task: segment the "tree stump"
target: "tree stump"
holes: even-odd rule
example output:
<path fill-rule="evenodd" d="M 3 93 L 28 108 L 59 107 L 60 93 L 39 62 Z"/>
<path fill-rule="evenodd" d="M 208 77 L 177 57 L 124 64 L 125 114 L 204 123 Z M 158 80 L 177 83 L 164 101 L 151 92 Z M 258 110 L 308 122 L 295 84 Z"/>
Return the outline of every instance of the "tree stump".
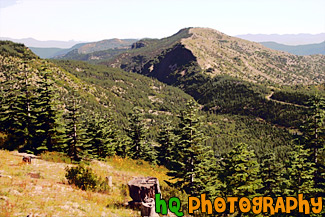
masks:
<path fill-rule="evenodd" d="M 159 217 L 159 216 L 155 211 L 155 200 L 153 198 L 149 198 L 145 203 L 143 202 L 142 201 L 142 205 L 140 209 L 141 211 L 141 216 L 155 217 Z"/>
<path fill-rule="evenodd" d="M 31 158 L 32 160 L 31 156 L 23 156 L 22 162 L 23 161 L 25 163 L 31 164 Z"/>
<path fill-rule="evenodd" d="M 141 215 L 143 216 L 147 216 L 152 217 L 157 215 L 155 212 L 155 194 L 161 193 L 158 179 L 154 177 L 137 177 L 139 178 L 135 178 L 129 182 L 128 183 L 129 190 L 130 196 L 133 200 L 134 201 L 129 202 L 130 207 L 133 208 L 140 209 L 141 211 Z"/>

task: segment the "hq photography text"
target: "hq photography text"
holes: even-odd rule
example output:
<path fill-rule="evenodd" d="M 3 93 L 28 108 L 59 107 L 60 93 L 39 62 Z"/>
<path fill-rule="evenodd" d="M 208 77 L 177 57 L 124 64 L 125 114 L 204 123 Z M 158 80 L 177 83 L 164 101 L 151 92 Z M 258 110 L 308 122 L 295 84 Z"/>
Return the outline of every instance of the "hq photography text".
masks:
<path fill-rule="evenodd" d="M 189 196 L 188 199 L 188 213 L 192 214 L 196 211 L 200 211 L 207 214 L 222 213 L 228 212 L 227 213 L 231 214 L 239 211 L 243 213 L 253 212 L 255 214 L 263 213 L 273 215 L 277 213 L 284 213 L 289 214 L 295 211 L 304 214 L 312 214 L 310 213 L 319 214 L 322 210 L 323 206 L 321 197 L 316 198 L 304 199 L 303 194 L 298 194 L 298 197 L 277 197 L 275 201 L 272 197 L 256 197 L 249 199 L 246 197 L 238 198 L 240 197 L 229 197 L 225 198 L 219 197 L 215 198 L 213 202 L 211 200 L 207 199 L 205 194 L 201 194 L 201 198 Z M 168 210 L 178 216 L 184 216 L 184 213 L 181 209 L 181 202 L 179 198 L 173 197 L 166 201 L 162 199 L 160 194 L 155 194 L 155 211 L 167 216 Z"/>

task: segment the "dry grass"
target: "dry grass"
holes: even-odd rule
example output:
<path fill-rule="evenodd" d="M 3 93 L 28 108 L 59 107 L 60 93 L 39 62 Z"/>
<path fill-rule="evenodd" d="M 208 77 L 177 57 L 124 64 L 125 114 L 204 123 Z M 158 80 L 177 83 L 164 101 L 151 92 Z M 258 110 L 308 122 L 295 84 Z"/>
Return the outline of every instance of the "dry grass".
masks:
<path fill-rule="evenodd" d="M 161 181 L 168 178 L 165 174 L 167 170 L 165 168 L 153 166 L 143 161 L 137 161 L 115 157 L 106 160 L 108 162 L 94 161 L 90 162 L 89 166 L 93 169 L 96 174 L 102 177 L 113 176 L 113 188 L 106 194 L 87 191 L 83 191 L 67 184 L 65 178 L 65 167 L 74 165 L 63 163 L 58 163 L 37 159 L 32 159 L 32 164 L 23 164 L 21 156 L 15 155 L 17 153 L 0 150 L 0 216 L 27 216 L 29 213 L 32 216 L 139 216 L 139 212 L 127 208 L 122 205 L 131 200 L 128 195 L 127 182 L 131 180 L 134 176 L 155 176 Z"/>

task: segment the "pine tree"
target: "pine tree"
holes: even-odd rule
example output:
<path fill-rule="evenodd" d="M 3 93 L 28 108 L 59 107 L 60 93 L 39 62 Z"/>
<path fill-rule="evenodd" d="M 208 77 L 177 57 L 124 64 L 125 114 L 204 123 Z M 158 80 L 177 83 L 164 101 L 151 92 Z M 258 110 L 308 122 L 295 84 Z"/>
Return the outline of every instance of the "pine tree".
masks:
<path fill-rule="evenodd" d="M 156 154 L 154 149 L 150 143 L 148 141 L 146 137 L 147 135 L 147 130 L 146 130 L 142 111 L 137 107 L 135 107 L 131 116 L 129 120 L 129 127 L 127 130 L 128 135 L 130 138 L 132 142 L 131 141 L 130 153 L 132 158 L 135 159 L 142 159 L 154 163 L 156 159 Z"/>
<path fill-rule="evenodd" d="M 31 82 L 31 78 L 34 73 L 30 69 L 28 64 L 25 61 L 20 68 L 20 72 L 17 76 L 17 84 L 20 88 L 20 92 L 17 96 L 16 101 L 16 111 L 18 122 L 18 126 L 15 130 L 15 134 L 17 138 L 17 141 L 20 146 L 20 151 L 33 153 L 37 153 L 37 148 L 34 144 L 33 141 L 36 135 L 36 129 L 37 121 L 36 117 L 37 113 L 35 107 L 37 101 L 37 97 L 35 96 L 34 89 Z"/>
<path fill-rule="evenodd" d="M 5 147 L 10 150 L 18 149 L 19 145 L 17 139 L 16 129 L 20 127 L 18 116 L 17 103 L 17 96 L 20 91 L 19 89 L 17 76 L 18 72 L 12 65 L 8 64 L 9 65 L 1 65 L 1 71 L 3 74 L 3 80 L 1 80 L 1 92 L 0 115 L 0 131 L 5 133 L 7 135 L 7 139 L 5 143 Z"/>
<path fill-rule="evenodd" d="M 86 133 L 84 129 L 82 129 L 82 124 L 80 116 L 80 112 L 79 97 L 76 96 L 76 93 L 72 93 L 71 97 L 68 104 L 66 108 L 68 111 L 65 117 L 66 121 L 67 121 L 66 128 L 66 149 L 68 154 L 73 160 L 78 161 L 81 159 L 81 155 L 83 154 L 87 154 L 86 151 L 87 148 L 85 144 L 88 142 L 85 136 Z"/>
<path fill-rule="evenodd" d="M 304 147 L 304 145 L 301 145 L 298 140 L 294 146 L 294 150 L 289 154 L 288 164 L 290 164 L 290 167 L 288 167 L 289 181 L 289 186 L 290 196 L 298 197 L 298 194 L 303 194 L 305 198 L 312 198 L 317 192 L 314 183 L 315 164 L 308 159 L 309 155 L 307 150 Z M 293 211 L 293 216 L 300 216 L 301 214 L 296 210 Z"/>
<path fill-rule="evenodd" d="M 325 181 L 325 167 L 323 159 L 324 158 L 325 140 L 325 99 L 317 95 L 309 101 L 309 108 L 307 114 L 307 121 L 302 125 L 300 129 L 303 135 L 300 138 L 300 143 L 305 147 L 303 147 L 307 152 L 307 161 L 312 162 L 315 168 L 314 173 L 314 177 L 315 191 L 323 194 L 324 197 Z"/>
<path fill-rule="evenodd" d="M 209 196 L 210 198 L 214 198 L 218 197 L 222 194 L 221 189 L 225 188 L 224 187 L 224 184 L 219 180 L 218 175 L 221 171 L 221 169 L 219 159 L 216 158 L 213 150 L 207 146 L 205 149 L 204 153 L 202 156 L 202 160 L 201 162 L 198 166 L 198 172 L 196 176 L 196 185 L 198 189 L 199 194 L 205 194 Z"/>
<path fill-rule="evenodd" d="M 167 174 L 177 181 L 174 183 L 167 182 L 168 184 L 178 188 L 182 190 L 191 195 L 198 195 L 200 191 L 198 188 L 200 181 L 198 175 L 201 168 L 199 166 L 203 160 L 204 148 L 204 143 L 205 137 L 200 128 L 201 126 L 201 121 L 198 115 L 198 106 L 195 101 L 191 100 L 187 103 L 187 109 L 181 113 L 180 120 L 179 129 L 177 133 L 179 139 L 176 144 L 173 155 L 174 158 L 171 162 L 171 166 L 172 170 Z"/>
<path fill-rule="evenodd" d="M 261 186 L 261 181 L 258 176 L 259 168 L 258 162 L 256 161 L 254 152 L 247 150 L 247 144 L 240 143 L 233 148 L 224 158 L 221 162 L 221 171 L 218 175 L 219 180 L 223 183 L 224 188 L 220 190 L 222 191 L 224 197 L 231 196 L 252 198 L 257 195 L 257 191 Z"/>
<path fill-rule="evenodd" d="M 42 68 L 41 72 L 39 73 L 40 81 L 38 81 L 38 87 L 37 91 L 39 98 L 38 102 L 36 106 L 38 110 L 37 119 L 37 123 L 38 121 L 36 136 L 37 134 L 37 139 L 34 143 L 37 144 L 37 150 L 40 152 L 45 150 L 52 151 L 60 151 L 60 147 L 62 142 L 63 133 L 60 129 L 60 123 L 59 119 L 61 114 L 58 108 L 57 96 L 55 92 L 53 77 L 52 72 L 46 68 Z"/>
<path fill-rule="evenodd" d="M 314 174 L 315 170 L 314 163 L 310 161 L 309 162 L 308 156 L 309 158 L 308 152 L 304 147 L 303 145 L 299 144 L 299 140 L 294 146 L 294 150 L 290 153 L 290 156 L 288 160 L 291 165 L 291 167 L 289 167 L 289 172 L 288 170 L 290 177 L 289 188 L 291 192 L 292 195 L 296 195 L 296 196 L 300 193 L 311 196 L 315 193 L 314 184 Z"/>
<path fill-rule="evenodd" d="M 129 136 L 119 133 L 119 137 L 116 149 L 116 154 L 124 158 L 128 156 L 132 157 L 132 153 L 131 153 L 130 149 L 132 142 L 132 141 Z"/>
<path fill-rule="evenodd" d="M 97 114 L 88 124 L 87 135 L 89 139 L 88 144 L 91 150 L 90 152 L 93 158 L 94 157 L 103 159 L 108 156 L 112 156 L 115 155 L 118 144 L 117 134 L 117 130 L 115 126 L 109 118 L 103 115 L 99 115 Z M 103 119 L 101 116 L 104 116 Z"/>
<path fill-rule="evenodd" d="M 283 164 L 277 161 L 274 153 L 267 153 L 262 156 L 262 160 L 260 164 L 260 168 L 259 177 L 260 177 L 262 182 L 262 186 L 259 190 L 259 193 L 264 196 L 268 196 L 274 198 L 282 196 L 289 195 L 288 188 L 288 181 L 284 175 L 283 174 L 284 169 Z"/>
<path fill-rule="evenodd" d="M 170 121 L 167 121 L 160 131 L 158 136 L 157 141 L 160 145 L 156 147 L 158 157 L 157 157 L 159 164 L 166 166 L 168 168 L 170 168 L 170 164 L 172 159 L 173 159 L 173 156 L 172 156 L 175 151 L 175 142 L 177 139 L 174 133 L 174 130 L 172 126 Z"/>

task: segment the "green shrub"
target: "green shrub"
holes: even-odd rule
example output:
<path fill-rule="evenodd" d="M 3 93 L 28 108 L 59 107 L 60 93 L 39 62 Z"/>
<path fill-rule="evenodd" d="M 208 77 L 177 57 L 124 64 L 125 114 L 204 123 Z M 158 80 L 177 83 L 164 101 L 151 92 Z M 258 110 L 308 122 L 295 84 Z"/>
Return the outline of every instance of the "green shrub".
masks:
<path fill-rule="evenodd" d="M 67 178 L 69 184 L 73 184 L 79 188 L 83 190 L 90 190 L 100 192 L 107 192 L 109 191 L 109 187 L 106 181 L 103 180 L 94 173 L 91 168 L 87 167 L 83 165 L 79 165 L 76 167 L 66 167 L 66 173 L 65 177 Z"/>

